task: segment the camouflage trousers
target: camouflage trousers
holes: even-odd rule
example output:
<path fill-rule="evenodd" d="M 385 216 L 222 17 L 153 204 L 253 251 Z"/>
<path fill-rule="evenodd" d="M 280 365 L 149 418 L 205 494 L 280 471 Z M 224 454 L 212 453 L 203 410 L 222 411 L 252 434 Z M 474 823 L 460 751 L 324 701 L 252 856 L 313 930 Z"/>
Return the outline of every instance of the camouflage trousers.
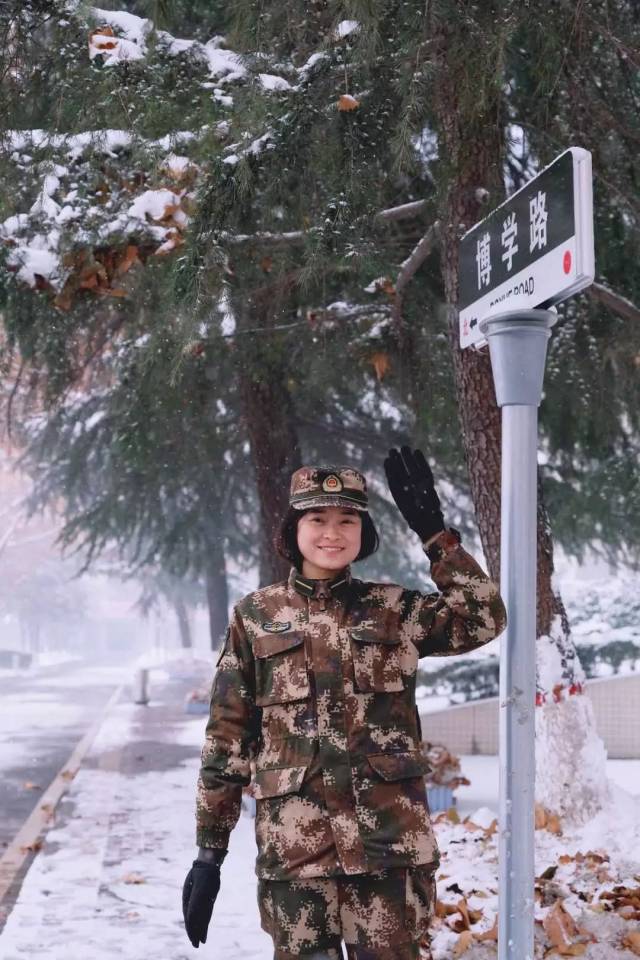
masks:
<path fill-rule="evenodd" d="M 341 942 L 345 943 L 348 960 L 418 960 L 422 944 L 422 958 L 430 957 L 428 928 L 435 908 L 435 885 L 432 866 L 391 869 L 377 873 L 286 881 L 259 880 L 258 899 L 262 926 L 272 937 L 275 949 L 274 960 L 342 960 Z"/>

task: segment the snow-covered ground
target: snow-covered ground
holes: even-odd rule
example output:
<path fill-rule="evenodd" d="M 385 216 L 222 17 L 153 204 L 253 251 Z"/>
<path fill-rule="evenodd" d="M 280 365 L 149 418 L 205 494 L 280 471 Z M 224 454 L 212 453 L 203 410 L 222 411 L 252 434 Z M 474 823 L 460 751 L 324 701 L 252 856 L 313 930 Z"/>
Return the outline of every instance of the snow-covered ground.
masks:
<path fill-rule="evenodd" d="M 182 960 L 196 955 L 183 930 L 180 905 L 181 882 L 195 853 L 193 815 L 195 781 L 205 718 L 175 713 L 169 723 L 145 730 L 140 707 L 121 702 L 102 729 L 63 806 L 60 816 L 26 877 L 19 900 L 0 936 L 1 960 L 113 960 L 142 960 L 145 956 Z M 546 923 L 553 936 L 565 929 L 570 942 L 589 959 L 630 958 L 635 955 L 621 946 L 622 940 L 638 926 L 636 919 L 624 919 L 623 895 L 618 891 L 608 901 L 595 895 L 621 884 L 637 888 L 640 871 L 640 832 L 638 828 L 638 799 L 616 791 L 614 806 L 581 830 L 563 838 L 545 829 L 537 831 L 538 875 L 548 867 L 554 876 L 540 882 L 539 918 L 552 916 Z M 497 809 L 497 761 L 495 757 L 462 757 L 462 770 L 473 783 L 459 791 L 458 824 L 442 814 L 435 825 L 443 856 L 438 885 L 441 915 L 434 923 L 434 960 L 450 960 L 464 953 L 470 960 L 496 955 L 491 935 L 496 909 L 496 839 L 492 825 Z M 253 820 L 245 814 L 234 831 L 208 941 L 196 956 L 234 960 L 269 960 L 273 953 L 270 939 L 260 928 L 255 893 Z M 185 758 L 176 763 L 122 772 L 115 759 L 125 748 L 149 755 L 149 737 L 160 738 L 159 755 L 182 749 Z M 640 795 L 640 761 L 610 761 L 608 768 L 613 782 Z M 603 943 L 580 943 L 581 931 L 589 931 Z M 605 903 L 616 908 L 603 913 Z"/>

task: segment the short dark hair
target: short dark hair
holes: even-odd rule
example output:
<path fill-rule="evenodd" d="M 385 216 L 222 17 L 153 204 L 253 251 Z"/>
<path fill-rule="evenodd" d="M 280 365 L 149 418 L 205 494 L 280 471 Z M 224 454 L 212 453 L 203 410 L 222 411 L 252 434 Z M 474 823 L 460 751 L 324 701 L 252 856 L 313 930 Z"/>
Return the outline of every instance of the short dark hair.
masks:
<path fill-rule="evenodd" d="M 310 508 L 302 510 L 289 507 L 274 536 L 273 544 L 278 554 L 290 562 L 298 571 L 302 571 L 303 558 L 297 543 L 297 528 L 300 518 L 306 513 L 323 508 Z M 355 511 L 362 518 L 361 535 L 361 548 L 354 562 L 366 559 L 378 550 L 379 544 L 379 536 L 370 514 L 366 511 Z"/>

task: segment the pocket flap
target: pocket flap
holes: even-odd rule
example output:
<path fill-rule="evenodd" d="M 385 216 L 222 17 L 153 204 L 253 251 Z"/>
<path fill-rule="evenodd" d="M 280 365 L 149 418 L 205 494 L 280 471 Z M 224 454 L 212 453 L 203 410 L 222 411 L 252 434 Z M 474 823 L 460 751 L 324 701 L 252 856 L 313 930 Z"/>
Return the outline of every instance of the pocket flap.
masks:
<path fill-rule="evenodd" d="M 408 753 L 384 754 L 367 755 L 367 760 L 376 773 L 384 779 L 390 781 L 422 776 L 427 772 L 428 766 L 423 756 L 418 751 Z"/>
<path fill-rule="evenodd" d="M 266 769 L 258 769 L 255 776 L 254 787 L 254 795 L 256 799 L 262 799 L 285 795 L 289 793 L 298 792 L 302 784 L 307 767 L 303 766 L 285 767 Z"/>
<path fill-rule="evenodd" d="M 265 658 L 294 649 L 302 645 L 304 638 L 302 634 L 294 632 L 288 633 L 266 633 L 255 638 L 253 642 L 253 652 L 255 657 L 260 659 Z"/>
<path fill-rule="evenodd" d="M 379 628 L 365 627 L 354 627 L 349 630 L 351 638 L 360 643 L 374 644 L 397 645 L 400 643 L 400 638 L 396 635 L 390 635 Z"/>

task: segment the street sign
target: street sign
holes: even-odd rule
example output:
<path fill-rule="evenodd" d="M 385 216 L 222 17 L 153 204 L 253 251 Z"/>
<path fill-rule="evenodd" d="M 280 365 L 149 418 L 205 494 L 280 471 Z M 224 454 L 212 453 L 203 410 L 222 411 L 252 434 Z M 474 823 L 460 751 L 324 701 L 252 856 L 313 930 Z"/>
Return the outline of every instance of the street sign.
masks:
<path fill-rule="evenodd" d="M 460 347 L 482 346 L 487 341 L 479 328 L 480 321 L 506 311 L 550 307 L 589 285 L 594 280 L 594 249 L 591 153 L 581 148 L 573 147 L 567 150 L 493 212 L 464 235 L 459 246 L 459 295 Z"/>

